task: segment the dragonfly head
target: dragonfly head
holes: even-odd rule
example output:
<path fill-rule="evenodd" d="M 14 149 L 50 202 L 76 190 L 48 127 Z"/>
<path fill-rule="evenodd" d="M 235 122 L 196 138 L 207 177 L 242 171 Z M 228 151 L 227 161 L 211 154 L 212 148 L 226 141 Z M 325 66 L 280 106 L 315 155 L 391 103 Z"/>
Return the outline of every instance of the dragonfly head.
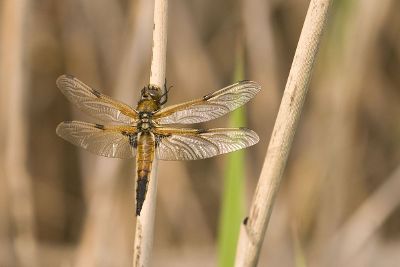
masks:
<path fill-rule="evenodd" d="M 155 102 L 160 102 L 160 101 L 163 96 L 163 94 L 160 88 L 154 85 L 149 85 L 145 87 L 144 87 L 141 92 L 141 99 L 152 100 L 157 101 Z"/>
<path fill-rule="evenodd" d="M 170 88 L 167 88 L 165 83 L 164 89 L 164 93 L 163 91 L 160 87 L 153 85 L 149 85 L 143 88 L 141 92 L 141 100 L 151 100 L 155 101 L 158 105 L 162 105 L 166 103 L 168 98 L 168 93 Z"/>

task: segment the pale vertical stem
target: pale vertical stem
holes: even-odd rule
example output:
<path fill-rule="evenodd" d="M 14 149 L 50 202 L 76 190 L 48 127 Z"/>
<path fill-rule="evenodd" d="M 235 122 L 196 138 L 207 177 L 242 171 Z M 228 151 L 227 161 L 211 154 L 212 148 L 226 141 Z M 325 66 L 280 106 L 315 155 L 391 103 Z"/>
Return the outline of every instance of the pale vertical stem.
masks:
<path fill-rule="evenodd" d="M 153 84 L 163 88 L 165 80 L 166 70 L 166 58 L 167 42 L 167 38 L 168 0 L 155 0 L 154 10 L 153 41 L 152 57 L 150 79 L 150 84 Z"/>
<path fill-rule="evenodd" d="M 152 170 L 145 202 L 140 216 L 137 216 L 136 225 L 134 249 L 133 262 L 133 266 L 149 266 L 153 241 L 154 224 L 156 200 L 157 182 L 157 160 L 155 159 L 153 163 Z M 153 45 L 150 80 L 149 83 L 157 86 L 163 88 L 165 80 L 166 60 L 167 38 L 167 20 L 168 0 L 155 0 L 154 11 Z"/>
<path fill-rule="evenodd" d="M 27 135 L 25 107 L 26 105 L 25 100 L 27 91 L 26 86 L 26 75 L 24 65 L 24 36 L 26 24 L 28 0 L 7 0 L 2 2 L 2 13 L 1 34 L 0 67 L 1 77 L 0 86 L 5 107 L 3 111 L 8 114 L 5 125 L 5 174 L 10 200 L 10 211 L 12 218 L 11 220 L 13 232 L 13 243 L 17 260 L 18 266 L 37 266 L 35 254 L 34 221 L 33 201 L 31 181 L 26 169 L 27 157 Z"/>
<path fill-rule="evenodd" d="M 331 0 L 311 0 L 295 54 L 279 110 L 259 180 L 250 210 L 249 217 L 242 226 L 241 233 L 239 239 L 235 265 L 237 266 L 256 266 L 272 210 L 275 197 L 278 190 L 297 125 L 300 117 L 318 48 L 327 19 L 328 12 Z"/>

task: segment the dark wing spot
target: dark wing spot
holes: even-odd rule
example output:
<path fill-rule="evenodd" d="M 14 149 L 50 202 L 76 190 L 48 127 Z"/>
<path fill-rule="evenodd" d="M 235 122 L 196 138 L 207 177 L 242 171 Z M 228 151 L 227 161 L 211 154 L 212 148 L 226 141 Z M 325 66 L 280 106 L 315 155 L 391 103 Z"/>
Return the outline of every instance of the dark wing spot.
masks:
<path fill-rule="evenodd" d="M 243 220 L 243 224 L 246 225 L 247 225 L 248 221 L 249 218 L 247 217 Z"/>
<path fill-rule="evenodd" d="M 202 99 L 206 100 L 210 99 L 212 96 L 212 94 L 209 94 L 202 97 L 204 98 Z"/>
<path fill-rule="evenodd" d="M 135 149 L 137 146 L 137 136 L 136 134 L 134 135 L 129 135 L 129 139 L 130 145 L 134 147 Z"/>
<path fill-rule="evenodd" d="M 162 139 L 165 138 L 169 137 L 173 134 L 163 134 L 165 135 L 156 134 L 155 137 L 156 141 L 155 143 L 156 147 L 158 147 Z"/>
<path fill-rule="evenodd" d="M 132 147 L 136 148 L 137 146 L 137 135 L 135 134 L 130 133 L 126 131 L 121 131 L 121 134 L 128 137 L 129 138 L 129 142 Z"/>
<path fill-rule="evenodd" d="M 104 125 L 99 124 L 95 124 L 95 128 L 103 130 L 105 129 Z"/>
<path fill-rule="evenodd" d="M 94 95 L 98 98 L 102 97 L 101 96 L 101 93 L 94 89 L 91 90 L 91 91 L 93 94 Z"/>

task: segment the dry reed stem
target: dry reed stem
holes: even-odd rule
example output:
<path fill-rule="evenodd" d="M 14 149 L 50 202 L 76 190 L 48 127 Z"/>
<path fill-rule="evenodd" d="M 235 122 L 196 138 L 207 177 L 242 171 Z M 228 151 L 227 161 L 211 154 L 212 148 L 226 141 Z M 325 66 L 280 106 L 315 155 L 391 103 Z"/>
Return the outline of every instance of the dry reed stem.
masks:
<path fill-rule="evenodd" d="M 300 37 L 286 86 L 273 131 L 262 170 L 250 210 L 250 214 L 246 223 L 242 225 L 238 246 L 235 266 L 256 266 L 268 224 L 276 194 L 278 190 L 289 152 L 295 132 L 301 113 L 318 48 L 327 19 L 328 12 L 331 0 L 312 0 L 309 7 Z"/>
<path fill-rule="evenodd" d="M 317 251 L 326 244 L 326 236 L 335 231 L 342 223 L 349 209 L 348 198 L 343 196 L 356 196 L 358 192 L 349 187 L 349 183 L 356 183 L 361 176 L 356 174 L 356 169 L 364 169 L 365 159 L 360 154 L 360 149 L 355 149 L 363 146 L 363 139 L 355 136 L 360 116 L 359 112 L 361 103 L 366 94 L 364 83 L 368 70 L 371 66 L 371 57 L 376 46 L 375 40 L 379 39 L 381 35 L 381 29 L 385 27 L 385 20 L 394 0 L 370 1 L 355 1 L 349 12 L 347 20 L 342 20 L 336 24 L 343 25 L 341 43 L 334 43 L 330 44 L 332 50 L 337 51 L 330 61 L 331 68 L 328 68 L 320 78 L 320 87 L 329 87 L 329 90 L 322 90 L 318 93 L 321 99 L 314 99 L 317 110 L 312 114 L 318 120 L 324 120 L 321 136 L 324 139 L 334 133 L 334 142 L 323 142 L 320 147 L 314 149 L 314 159 L 320 160 L 321 164 L 315 168 L 320 173 L 319 177 L 326 177 L 326 183 L 321 193 L 324 197 L 320 200 L 317 221 L 318 225 L 312 249 Z M 326 101 L 320 101 L 322 99 L 329 99 L 330 106 L 326 108 Z M 331 168 L 333 162 L 335 167 Z"/>
<path fill-rule="evenodd" d="M 155 158 L 153 165 L 146 198 L 140 216 L 137 216 L 135 237 L 133 261 L 133 266 L 149 266 L 153 241 L 155 210 L 156 203 L 157 181 L 157 161 Z M 150 79 L 149 83 L 163 88 L 165 80 L 166 62 L 167 36 L 168 0 L 155 0 L 154 11 L 153 45 Z"/>
<path fill-rule="evenodd" d="M 307 227 L 302 222 L 302 229 L 313 228 L 313 240 L 310 244 L 310 266 L 327 266 L 319 262 L 328 248 L 329 238 L 343 224 L 352 208 L 350 203 L 364 194 L 362 187 L 354 188 L 348 184 L 354 185 L 359 183 L 364 184 L 363 180 L 366 174 L 365 167 L 366 156 L 364 155 L 365 139 L 359 137 L 364 135 L 364 131 L 360 132 L 360 113 L 365 114 L 363 108 L 366 99 L 370 97 L 365 81 L 367 76 L 370 84 L 374 79 L 368 73 L 373 67 L 374 73 L 378 73 L 379 64 L 370 63 L 376 55 L 378 46 L 376 44 L 381 42 L 382 31 L 385 27 L 389 13 L 396 1 L 392 0 L 370 1 L 356 1 L 349 6 L 343 4 L 336 13 L 332 25 L 329 40 L 339 40 L 327 44 L 325 51 L 329 51 L 325 58 L 329 61 L 329 67 L 324 69 L 314 86 L 321 89 L 309 99 L 313 110 L 310 115 L 308 124 L 312 125 L 319 124 L 321 128 L 317 131 L 312 130 L 308 133 L 306 138 L 312 140 L 319 147 L 312 147 L 309 153 L 299 158 L 296 163 L 298 168 L 292 169 L 292 173 L 303 170 L 305 164 L 317 161 L 321 164 L 314 164 L 310 178 L 315 180 L 315 184 L 306 188 L 314 188 L 303 202 L 316 215 L 310 215 L 306 218 L 316 217 Z M 313 202 L 318 197 L 318 206 Z M 331 263 L 337 265 L 336 260 Z"/>
<path fill-rule="evenodd" d="M 2 78 L 0 84 L 2 92 L 2 98 L 6 99 L 5 104 L 5 111 L 8 115 L 6 120 L 5 135 L 5 176 L 7 183 L 10 200 L 10 210 L 12 221 L 11 223 L 14 230 L 12 238 L 18 266 L 37 266 L 36 249 L 36 243 L 34 235 L 34 212 L 31 180 L 26 169 L 27 157 L 27 135 L 25 107 L 26 105 L 25 100 L 27 92 L 25 85 L 26 81 L 26 74 L 24 66 L 24 42 L 25 26 L 27 15 L 28 1 L 24 0 L 7 0 L 2 2 L 2 22 L 1 33 L 0 70 Z"/>

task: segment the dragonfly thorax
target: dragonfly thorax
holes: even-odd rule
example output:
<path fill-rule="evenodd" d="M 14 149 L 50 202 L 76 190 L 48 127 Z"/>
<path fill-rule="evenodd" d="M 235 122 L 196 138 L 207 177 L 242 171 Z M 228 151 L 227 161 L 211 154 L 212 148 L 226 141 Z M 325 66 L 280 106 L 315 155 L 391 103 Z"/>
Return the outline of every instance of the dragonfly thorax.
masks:
<path fill-rule="evenodd" d="M 160 105 L 155 100 L 151 99 L 141 99 L 138 104 L 137 109 L 137 110 L 139 113 L 142 112 L 151 113 L 156 111 L 160 109 Z"/>
<path fill-rule="evenodd" d="M 137 126 L 139 131 L 147 132 L 150 131 L 153 126 L 152 119 L 152 113 L 150 112 L 139 112 L 139 121 Z"/>

